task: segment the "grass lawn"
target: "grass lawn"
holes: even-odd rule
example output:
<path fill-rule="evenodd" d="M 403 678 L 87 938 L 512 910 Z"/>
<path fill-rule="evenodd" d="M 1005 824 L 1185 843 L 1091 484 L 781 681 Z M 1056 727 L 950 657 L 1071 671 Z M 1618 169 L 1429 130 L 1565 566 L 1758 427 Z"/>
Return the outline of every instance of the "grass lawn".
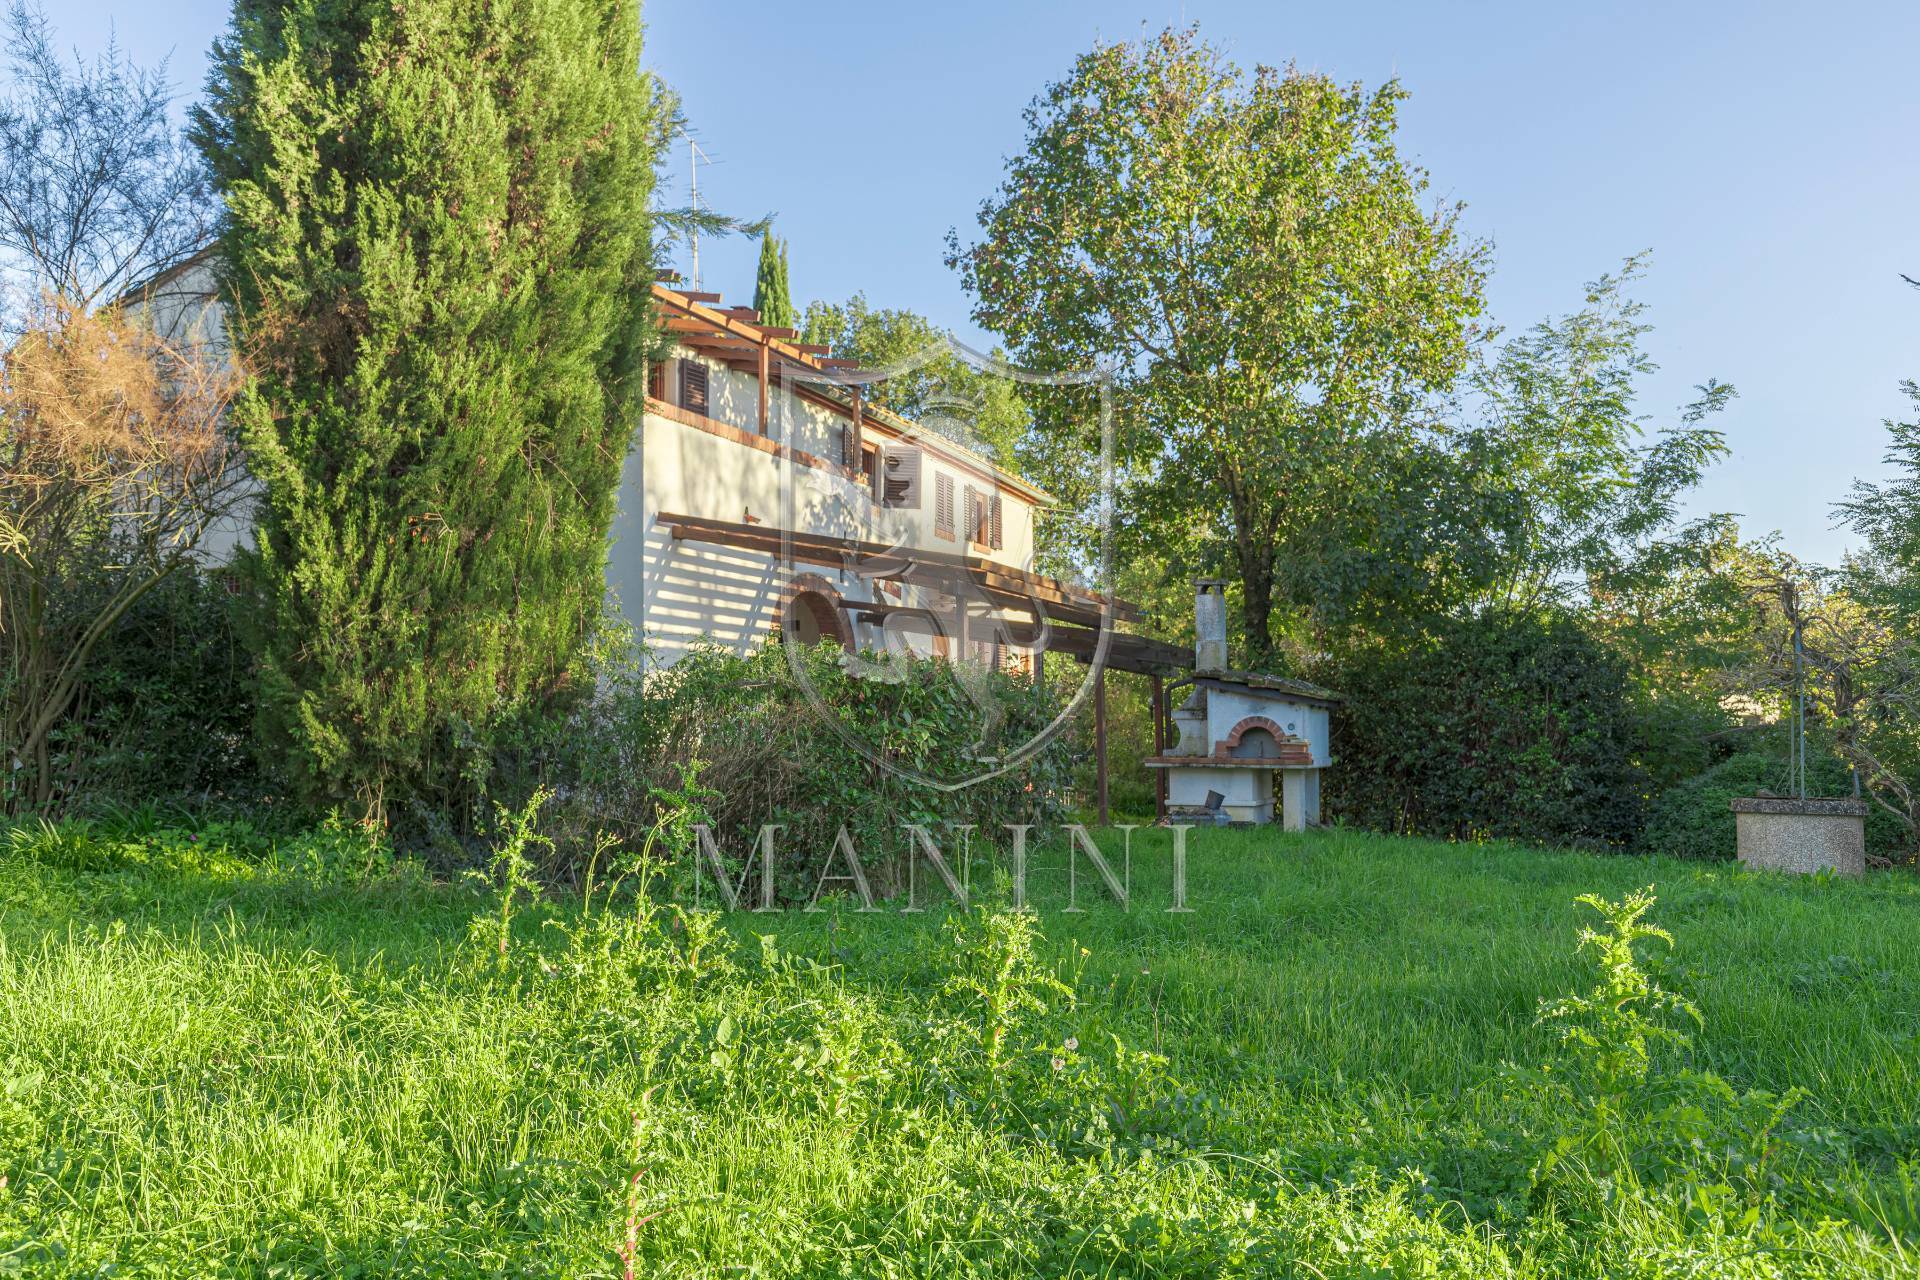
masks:
<path fill-rule="evenodd" d="M 1102 1275 L 1891 1275 L 1920 1269 L 1920 881 L 1899 872 L 1851 883 L 1750 875 L 1722 866 L 1317 832 L 1196 831 L 1190 839 L 1188 914 L 1168 913 L 1167 833 L 1136 832 L 1130 909 L 1098 899 L 1082 866 L 1079 913 L 1067 913 L 1060 851 L 1035 856 L 1036 938 L 1005 914 L 881 911 L 640 917 L 630 902 L 586 912 L 571 898 L 519 912 L 503 958 L 494 896 L 402 869 L 362 880 L 296 874 L 211 829 L 199 836 L 18 832 L 0 865 L 0 1275 L 617 1276 L 630 1217 L 642 1276 Z M 1574 950 L 1586 891 L 1614 899 L 1651 883 L 1675 947 L 1642 949 L 1657 980 L 1698 1004 L 1689 1045 L 1656 1046 L 1646 1078 L 1628 1091 L 1597 1089 L 1536 1015 L 1540 1000 L 1592 987 L 1597 966 Z"/>

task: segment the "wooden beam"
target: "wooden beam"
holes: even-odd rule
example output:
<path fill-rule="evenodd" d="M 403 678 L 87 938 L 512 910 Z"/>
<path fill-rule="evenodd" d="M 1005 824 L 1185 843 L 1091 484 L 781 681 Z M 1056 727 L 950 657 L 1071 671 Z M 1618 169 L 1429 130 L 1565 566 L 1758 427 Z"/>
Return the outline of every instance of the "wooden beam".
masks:
<path fill-rule="evenodd" d="M 768 348 L 763 344 L 757 348 L 758 367 L 757 376 L 758 398 L 758 420 L 760 432 L 763 436 L 769 435 L 769 385 L 770 373 Z"/>
<path fill-rule="evenodd" d="M 1154 672 L 1150 675 L 1151 709 L 1153 728 L 1154 756 L 1160 757 L 1166 754 L 1166 732 L 1165 713 L 1166 695 L 1164 678 L 1159 674 Z M 1167 776 L 1165 770 L 1155 770 L 1155 804 L 1156 822 L 1163 821 L 1167 818 Z"/>
<path fill-rule="evenodd" d="M 857 470 L 861 468 L 863 460 L 863 426 L 864 416 L 862 388 L 858 383 L 851 387 L 850 442 L 848 454 L 852 466 Z M 877 484 L 884 473 L 884 465 L 876 465 L 875 475 Z"/>
<path fill-rule="evenodd" d="M 1106 681 L 1106 670 L 1103 666 L 1096 675 L 1095 696 L 1095 755 L 1098 825 L 1103 827 L 1111 825 L 1110 818 L 1108 774 Z"/>
<path fill-rule="evenodd" d="M 700 517 L 660 513 L 655 522 L 670 530 L 676 539 L 704 541 L 777 555 L 785 553 L 802 562 L 831 565 L 862 577 L 905 580 L 948 590 L 960 582 L 1009 610 L 1030 612 L 1037 600 L 1050 616 L 1097 628 L 1107 603 L 1096 595 L 1028 571 L 956 553 L 899 548 L 880 543 L 822 534 L 790 532 Z M 1115 616 L 1138 612 L 1126 602 L 1112 601 L 1110 607 Z"/>

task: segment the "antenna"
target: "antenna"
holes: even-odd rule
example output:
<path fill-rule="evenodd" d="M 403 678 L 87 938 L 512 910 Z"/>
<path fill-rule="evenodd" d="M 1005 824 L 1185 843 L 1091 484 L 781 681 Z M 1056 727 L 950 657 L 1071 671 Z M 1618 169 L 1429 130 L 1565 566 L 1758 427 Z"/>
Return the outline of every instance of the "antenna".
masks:
<path fill-rule="evenodd" d="M 698 218 L 700 209 L 698 186 L 698 168 L 703 161 L 711 166 L 711 158 L 707 156 L 689 131 L 687 138 L 689 149 L 690 183 L 690 207 L 694 215 L 690 236 L 691 256 L 691 286 L 693 291 L 700 291 L 700 268 L 699 261 L 700 243 Z"/>

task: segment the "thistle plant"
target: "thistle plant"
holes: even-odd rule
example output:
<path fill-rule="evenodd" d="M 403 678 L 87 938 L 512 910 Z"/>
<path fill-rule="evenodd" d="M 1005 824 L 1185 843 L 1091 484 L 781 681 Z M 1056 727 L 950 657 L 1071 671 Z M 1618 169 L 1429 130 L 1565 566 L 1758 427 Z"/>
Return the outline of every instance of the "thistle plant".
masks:
<path fill-rule="evenodd" d="M 1047 1013 L 1049 997 L 1072 1003 L 1075 991 L 1038 960 L 1036 943 L 1042 938 L 1032 913 L 1012 911 L 990 911 L 982 907 L 949 923 L 951 975 L 944 987 L 947 993 L 965 998 L 976 1013 L 980 1047 L 991 1095 L 998 1096 L 1009 1034 L 1031 1015 Z"/>
<path fill-rule="evenodd" d="M 1595 953 L 1600 979 L 1589 992 L 1542 1001 L 1537 1022 L 1553 1028 L 1589 1083 L 1608 1097 L 1647 1080 L 1652 1058 L 1650 1046 L 1661 1044 L 1682 1049 L 1690 1043 L 1688 1036 L 1661 1018 L 1678 1013 L 1703 1026 L 1698 1008 L 1683 995 L 1663 989 L 1641 965 L 1634 946 L 1653 939 L 1672 947 L 1674 938 L 1667 931 L 1642 919 L 1656 901 L 1650 885 L 1615 904 L 1595 894 L 1583 894 L 1575 900 L 1597 911 L 1605 923 L 1605 932 L 1583 926 L 1579 938 L 1579 951 Z"/>
<path fill-rule="evenodd" d="M 1593 954 L 1599 971 L 1597 983 L 1586 992 L 1541 1001 L 1536 1025 L 1553 1029 L 1568 1065 L 1558 1087 L 1570 1093 L 1583 1120 L 1581 1130 L 1564 1136 L 1542 1160 L 1535 1177 L 1543 1176 L 1564 1158 L 1577 1153 L 1596 1158 L 1605 1167 L 1628 1172 L 1631 1149 L 1627 1137 L 1634 1114 L 1644 1109 L 1631 1104 L 1650 1082 L 1656 1048 L 1685 1049 L 1691 1039 L 1670 1021 L 1675 1014 L 1703 1026 L 1699 1010 L 1686 996 L 1664 989 L 1643 967 L 1635 946 L 1651 940 L 1673 946 L 1669 932 L 1643 919 L 1656 900 L 1650 886 L 1615 903 L 1591 893 L 1575 899 L 1600 914 L 1605 928 L 1581 927 L 1578 951 Z M 1541 1078 L 1555 1080 L 1554 1068 L 1548 1067 Z"/>
<path fill-rule="evenodd" d="M 501 838 L 496 842 L 488 871 L 488 880 L 495 886 L 498 902 L 496 929 L 496 966 L 504 970 L 507 964 L 516 900 L 523 895 L 529 901 L 536 901 L 542 892 L 526 850 L 540 844 L 552 851 L 552 839 L 536 831 L 538 813 L 553 793 L 547 788 L 537 789 L 518 813 L 502 808 L 497 809 Z"/>

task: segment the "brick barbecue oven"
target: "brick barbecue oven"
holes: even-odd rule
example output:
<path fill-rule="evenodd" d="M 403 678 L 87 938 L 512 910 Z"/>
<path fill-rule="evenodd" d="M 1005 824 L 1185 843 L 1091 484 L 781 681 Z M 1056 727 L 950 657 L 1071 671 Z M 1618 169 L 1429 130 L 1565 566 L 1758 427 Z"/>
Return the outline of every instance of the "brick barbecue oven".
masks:
<path fill-rule="evenodd" d="M 1330 711 L 1341 695 L 1305 682 L 1227 669 L 1226 621 L 1223 579 L 1200 579 L 1196 585 L 1195 665 L 1189 697 L 1171 715 L 1180 737 L 1164 754 L 1148 759 L 1147 767 L 1167 770 L 1167 818 L 1169 822 L 1270 823 L 1278 816 L 1286 830 L 1298 831 L 1320 820 L 1320 770 L 1330 766 Z"/>

